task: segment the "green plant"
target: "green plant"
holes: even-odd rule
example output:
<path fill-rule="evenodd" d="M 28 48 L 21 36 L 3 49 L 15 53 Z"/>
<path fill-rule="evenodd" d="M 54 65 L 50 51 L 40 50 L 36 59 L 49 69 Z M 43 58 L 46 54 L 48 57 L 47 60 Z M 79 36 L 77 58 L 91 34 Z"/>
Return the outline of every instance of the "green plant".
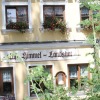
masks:
<path fill-rule="evenodd" d="M 60 30 L 61 33 L 65 33 L 67 31 L 66 24 L 63 20 L 56 17 L 51 17 L 53 18 L 49 18 L 44 21 L 43 26 L 45 29 L 53 30 L 57 29 L 61 29 Z"/>
<path fill-rule="evenodd" d="M 91 20 L 87 20 L 87 19 L 82 22 L 81 24 L 87 28 L 89 28 L 89 26 L 91 26 L 92 34 L 87 37 L 87 39 L 88 43 L 93 45 L 94 51 L 93 53 L 89 53 L 89 55 L 93 55 L 92 56 L 94 60 L 94 61 L 89 64 L 93 64 L 94 66 L 94 68 L 89 67 L 88 71 L 89 69 L 89 71 L 92 75 L 92 79 L 89 80 L 85 78 L 86 79 L 82 80 L 82 82 L 84 85 L 85 87 L 87 83 L 87 88 L 86 86 L 85 90 L 87 93 L 87 98 L 84 99 L 87 100 L 100 100 L 100 61 L 99 52 L 100 46 L 97 42 L 96 44 L 97 34 L 99 31 L 100 33 L 100 24 L 99 26 L 100 22 L 100 15 L 99 13 L 97 14 L 91 14 Z M 99 2 L 100 2 L 99 0 L 80 0 L 83 6 L 87 7 L 88 8 L 93 11 L 95 11 L 100 10 L 100 6 Z"/>
<path fill-rule="evenodd" d="M 41 100 L 42 97 L 42 100 L 68 100 L 71 98 L 67 96 L 67 92 L 69 91 L 62 86 L 54 86 L 53 84 L 53 80 L 51 74 L 49 72 L 45 71 L 43 66 L 36 66 L 38 67 L 34 67 L 28 70 L 28 74 L 26 79 L 25 82 L 25 83 L 30 82 L 31 84 L 31 92 L 34 92 L 36 95 L 38 100 Z M 33 82 L 34 79 L 34 84 Z"/>
<path fill-rule="evenodd" d="M 27 28 L 28 30 L 28 23 L 24 22 L 9 22 L 11 23 L 7 24 L 6 28 L 8 29 L 12 29 L 17 30 L 22 33 L 24 33 Z"/>
<path fill-rule="evenodd" d="M 83 28 L 83 30 L 92 30 L 93 31 L 92 21 L 88 19 L 81 21 L 80 24 Z M 100 32 L 100 23 L 99 25 L 100 21 L 95 21 L 94 24 L 94 28 L 96 32 Z"/>

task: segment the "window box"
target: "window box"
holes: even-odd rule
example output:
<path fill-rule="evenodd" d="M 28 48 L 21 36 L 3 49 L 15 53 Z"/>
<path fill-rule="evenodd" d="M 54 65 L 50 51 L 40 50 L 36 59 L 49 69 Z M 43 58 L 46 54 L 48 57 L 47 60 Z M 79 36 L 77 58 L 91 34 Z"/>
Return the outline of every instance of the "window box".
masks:
<path fill-rule="evenodd" d="M 93 29 L 92 22 L 89 20 L 87 19 L 81 22 L 81 27 L 82 25 L 83 30 L 88 31 L 92 31 Z M 94 23 L 94 28 L 96 32 L 100 32 L 100 28 L 99 21 Z"/>
<path fill-rule="evenodd" d="M 22 33 L 23 33 L 27 30 L 25 29 L 28 29 L 28 24 L 25 22 L 9 22 L 11 23 L 7 24 L 6 28 L 9 29 L 17 30 Z"/>
<path fill-rule="evenodd" d="M 53 30 L 54 32 L 55 29 L 59 29 L 61 33 L 65 33 L 67 30 L 66 25 L 64 21 L 61 21 L 63 20 L 56 17 L 50 17 L 52 18 L 48 18 L 48 19 L 44 21 L 43 25 L 44 29 Z"/>

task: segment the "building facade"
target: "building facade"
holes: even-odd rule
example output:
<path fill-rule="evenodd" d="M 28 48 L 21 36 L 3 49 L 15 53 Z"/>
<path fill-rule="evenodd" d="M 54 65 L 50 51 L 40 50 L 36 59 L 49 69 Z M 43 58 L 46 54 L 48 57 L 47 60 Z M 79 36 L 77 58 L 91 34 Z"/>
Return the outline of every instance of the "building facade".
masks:
<path fill-rule="evenodd" d="M 81 30 L 80 26 L 79 24 L 82 19 L 82 14 L 86 13 L 87 15 L 87 10 L 83 11 L 80 10 L 80 5 L 78 1 L 79 0 L 1 0 L 0 3 L 1 4 L 0 9 L 0 16 L 1 14 L 0 21 L 1 21 L 0 28 L 1 29 L 0 34 L 0 96 L 4 96 L 8 94 L 12 95 L 13 96 L 18 100 L 23 100 L 24 96 L 28 96 L 33 100 L 35 100 L 34 93 L 33 95 L 30 91 L 30 84 L 24 85 L 24 81 L 27 73 L 27 68 L 28 68 L 40 65 L 45 66 L 51 70 L 54 78 L 57 77 L 57 78 L 54 82 L 55 85 L 65 85 L 65 87 L 71 87 L 76 85 L 74 80 L 80 80 L 81 76 L 86 76 L 90 78 L 91 74 L 86 71 L 85 70 L 93 59 L 91 56 L 86 56 L 87 53 L 91 53 L 94 51 L 92 45 L 88 44 L 86 41 L 86 37 L 87 33 Z M 55 26 L 51 27 L 51 22 L 55 22 L 52 18 L 56 17 L 66 23 L 66 29 L 63 34 L 58 26 L 54 29 Z M 18 26 L 16 25 L 20 24 L 24 27 L 27 22 L 27 28 L 25 31 L 21 26 L 22 30 L 19 30 Z M 47 21 L 45 20 L 49 20 L 45 27 L 44 24 Z M 24 22 L 24 26 L 23 23 L 16 23 L 18 22 Z M 23 64 L 21 61 L 22 59 L 24 62 Z M 21 57 L 18 59 L 19 55 Z M 6 58 L 8 57 L 9 59 Z"/>

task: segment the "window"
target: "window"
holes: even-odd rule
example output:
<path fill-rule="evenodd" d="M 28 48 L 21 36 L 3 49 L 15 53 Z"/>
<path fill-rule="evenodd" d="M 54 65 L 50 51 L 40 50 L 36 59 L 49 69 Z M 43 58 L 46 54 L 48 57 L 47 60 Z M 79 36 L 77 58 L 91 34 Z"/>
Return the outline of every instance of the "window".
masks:
<path fill-rule="evenodd" d="M 65 7 L 63 6 L 57 5 L 59 6 L 50 6 L 52 5 L 45 6 L 45 4 L 43 10 L 44 8 L 44 20 L 46 20 L 51 19 L 52 21 L 51 17 L 56 17 L 60 19 L 64 20 L 64 13 Z"/>
<path fill-rule="evenodd" d="M 20 21 L 28 24 L 28 28 L 31 29 L 32 29 L 32 25 L 31 12 L 31 0 L 16 0 L 16 3 L 15 0 L 3 0 L 2 5 L 2 31 L 4 32 L 8 31 L 5 29 L 10 29 L 6 26 L 11 22 L 16 23 L 16 22 L 20 22 Z M 13 29 L 15 28 L 10 28 Z"/>
<path fill-rule="evenodd" d="M 6 6 L 6 25 L 7 25 L 13 22 L 13 23 L 20 22 L 24 22 L 28 23 L 28 7 L 26 6 L 14 6 L 16 7 L 10 6 Z M 8 29 L 9 29 L 9 27 L 5 27 Z M 11 27 L 10 26 L 10 28 L 11 28 Z"/>
<path fill-rule="evenodd" d="M 11 6 L 7 6 L 6 9 L 6 28 L 9 29 L 14 29 L 19 28 L 18 27 L 16 22 L 21 22 L 22 23 L 23 22 L 28 24 L 28 7 L 26 6 L 17 6 L 13 7 Z M 13 25 L 14 22 L 15 25 Z M 24 23 L 24 25 L 25 25 L 25 24 Z M 11 27 L 11 25 L 12 25 L 12 26 Z M 16 28 L 14 28 L 14 27 L 15 27 Z"/>
<path fill-rule="evenodd" d="M 10 95 L 14 95 L 14 91 L 13 80 L 13 68 L 9 67 L 10 68 L 6 67 L 8 68 L 0 68 L 0 96 L 4 96 L 9 94 Z"/>
<path fill-rule="evenodd" d="M 66 16 L 67 16 L 67 9 L 68 11 L 67 7 L 68 8 L 67 4 L 68 6 L 68 1 L 66 0 L 40 0 L 40 31 L 44 29 L 49 29 L 53 30 L 57 29 L 55 28 L 60 29 L 58 26 L 60 25 L 54 25 L 56 24 L 52 25 L 50 25 L 54 23 L 52 22 L 56 23 L 57 18 L 58 19 L 57 23 L 58 22 L 60 18 L 60 22 L 62 22 L 62 19 L 66 25 L 69 21 Z M 52 16 L 53 20 L 51 18 Z M 65 25 L 64 25 L 65 27 L 67 26 Z M 56 19 L 54 18 L 57 17 Z M 66 28 L 65 29 L 66 31 Z"/>
<path fill-rule="evenodd" d="M 95 15 L 96 14 L 100 12 L 97 10 L 93 11 L 88 9 L 89 8 L 83 7 L 80 9 L 81 15 L 81 20 L 90 19 L 91 19 L 91 14 Z"/>
<path fill-rule="evenodd" d="M 45 71 L 52 74 L 52 65 L 42 65 L 44 69 L 44 71 Z M 42 83 L 41 83 L 39 87 L 39 84 L 38 86 L 39 81 L 34 81 L 34 76 L 33 79 L 33 83 L 35 83 L 37 88 L 39 88 L 39 90 L 41 85 L 42 90 L 45 91 L 43 90 L 47 89 L 45 85 Z M 31 87 L 32 83 L 30 81 L 30 96 L 35 96 L 35 92 L 33 91 L 32 91 Z M 33 68 L 38 66 L 29 66 L 29 68 Z"/>
<path fill-rule="evenodd" d="M 89 19 L 89 9 L 85 7 L 82 7 L 81 10 L 81 20 Z"/>
<path fill-rule="evenodd" d="M 99 11 L 97 10 L 93 10 L 95 11 L 88 9 L 90 8 L 86 8 L 85 6 L 80 9 L 81 15 L 80 14 L 81 18 L 81 21 L 84 21 L 85 20 L 87 24 L 88 22 L 88 25 L 85 25 L 81 24 L 81 28 L 83 28 L 86 29 L 84 28 L 88 29 L 92 29 L 92 25 L 90 21 L 91 21 L 91 17 L 92 13 L 94 18 L 95 18 L 97 17 L 95 15 L 99 13 Z M 94 25 L 98 26 L 97 23 Z M 96 20 L 97 20 L 98 19 L 96 19 Z M 89 26 L 89 24 L 90 24 L 90 25 Z"/>
<path fill-rule="evenodd" d="M 56 18 L 55 20 L 56 17 L 59 21 L 62 21 L 64 20 L 64 11 L 65 7 L 64 6 L 56 5 L 58 6 L 51 5 L 53 6 L 49 5 L 47 6 L 45 5 L 43 6 L 44 16 L 44 28 L 48 28 L 46 27 L 50 28 L 53 24 L 50 23 L 54 23 L 54 24 L 58 22 L 57 20 L 56 22 Z M 56 26 L 55 26 L 56 28 L 58 27 Z"/>
<path fill-rule="evenodd" d="M 59 85 L 66 85 L 66 74 L 65 73 L 61 71 L 62 72 L 58 72 L 56 75 L 56 84 Z"/>
<path fill-rule="evenodd" d="M 88 64 L 82 64 L 80 65 L 68 65 L 69 75 L 69 87 L 78 87 L 78 82 L 79 84 L 80 79 L 85 77 L 89 78 L 89 74 L 87 70 Z"/>

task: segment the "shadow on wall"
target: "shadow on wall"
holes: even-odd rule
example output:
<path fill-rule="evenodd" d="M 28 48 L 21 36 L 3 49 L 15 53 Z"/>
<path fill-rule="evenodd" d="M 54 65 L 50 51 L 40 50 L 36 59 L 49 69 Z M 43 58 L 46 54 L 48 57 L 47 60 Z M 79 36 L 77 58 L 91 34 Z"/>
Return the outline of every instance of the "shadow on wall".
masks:
<path fill-rule="evenodd" d="M 26 71 L 26 66 L 22 63 L 18 63 L 20 64 L 16 64 L 16 100 L 23 100 L 25 97 L 25 95 L 27 91 L 26 89 L 28 88 L 25 88 L 24 79 L 25 81 Z"/>

